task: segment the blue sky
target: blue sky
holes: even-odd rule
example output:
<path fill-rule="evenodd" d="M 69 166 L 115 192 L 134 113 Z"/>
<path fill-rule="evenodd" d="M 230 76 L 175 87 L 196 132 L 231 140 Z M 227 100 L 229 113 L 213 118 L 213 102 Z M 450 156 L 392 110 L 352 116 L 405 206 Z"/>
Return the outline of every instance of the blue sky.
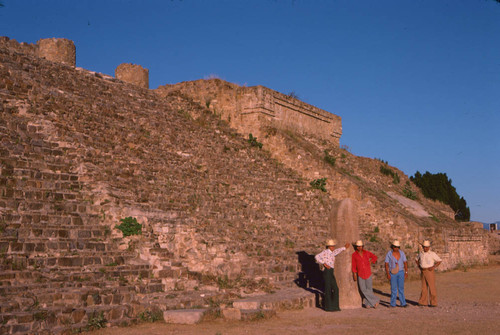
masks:
<path fill-rule="evenodd" d="M 190 0 L 138 1 L 2 0 L 4 7 L 0 8 L 0 34 L 20 41 L 34 43 L 40 38 L 63 37 L 74 41 L 77 48 L 77 66 L 112 75 L 120 63 L 128 62 L 142 65 L 150 70 L 150 87 L 207 77 L 213 75 L 238 84 L 263 85 L 284 93 L 294 92 L 304 101 L 343 117 L 343 133 L 341 140 L 355 155 L 384 159 L 410 176 L 417 172 L 446 173 L 471 210 L 471 219 L 484 222 L 500 220 L 500 82 L 500 3 L 493 0 L 359 0 Z"/>

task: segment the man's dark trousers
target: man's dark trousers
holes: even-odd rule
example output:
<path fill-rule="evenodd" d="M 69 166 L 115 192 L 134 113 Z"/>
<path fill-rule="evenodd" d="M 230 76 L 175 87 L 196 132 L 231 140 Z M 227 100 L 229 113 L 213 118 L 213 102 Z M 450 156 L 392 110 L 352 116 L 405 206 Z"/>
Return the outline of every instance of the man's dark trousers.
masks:
<path fill-rule="evenodd" d="M 324 300 L 324 309 L 327 311 L 340 311 L 339 304 L 339 291 L 337 283 L 334 274 L 334 269 L 332 268 L 328 269 L 324 268 L 323 275 L 325 283 Z"/>

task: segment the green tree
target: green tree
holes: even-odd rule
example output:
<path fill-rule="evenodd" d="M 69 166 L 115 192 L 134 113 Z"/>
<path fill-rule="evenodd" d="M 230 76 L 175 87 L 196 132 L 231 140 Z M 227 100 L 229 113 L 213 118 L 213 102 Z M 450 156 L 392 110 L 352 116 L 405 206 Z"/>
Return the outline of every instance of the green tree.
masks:
<path fill-rule="evenodd" d="M 419 187 L 426 198 L 437 200 L 449 205 L 455 211 L 455 220 L 460 221 L 470 221 L 470 211 L 464 198 L 459 196 L 456 191 L 455 187 L 452 186 L 452 180 L 444 173 L 431 174 L 428 170 L 423 176 L 418 170 L 410 179 Z"/>

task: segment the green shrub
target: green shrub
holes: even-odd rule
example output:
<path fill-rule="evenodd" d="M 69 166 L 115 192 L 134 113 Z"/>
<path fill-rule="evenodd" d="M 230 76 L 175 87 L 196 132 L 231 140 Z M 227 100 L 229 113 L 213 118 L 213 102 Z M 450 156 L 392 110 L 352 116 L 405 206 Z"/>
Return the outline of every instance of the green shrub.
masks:
<path fill-rule="evenodd" d="M 89 319 L 87 326 L 88 329 L 93 330 L 104 328 L 106 327 L 106 323 L 107 321 L 104 316 L 104 312 L 99 312 L 101 313 L 93 313 L 91 317 Z"/>
<path fill-rule="evenodd" d="M 121 230 L 123 234 L 124 237 L 134 235 L 138 235 L 142 234 L 142 224 L 138 223 L 136 218 L 131 217 L 127 217 L 125 218 L 120 220 L 121 222 L 122 223 L 114 228 Z"/>
<path fill-rule="evenodd" d="M 439 218 L 438 218 L 433 214 L 431 212 L 430 216 L 431 214 L 430 218 L 436 222 L 440 222 Z"/>
<path fill-rule="evenodd" d="M 206 108 L 208 109 L 210 106 L 212 99 L 210 98 L 206 98 L 205 103 Z"/>
<path fill-rule="evenodd" d="M 417 198 L 417 193 L 414 191 L 413 191 L 409 182 L 410 181 L 407 181 L 404 189 L 403 190 L 403 194 L 408 198 L 412 200 L 416 200 Z"/>
<path fill-rule="evenodd" d="M 321 179 L 316 179 L 310 182 L 310 186 L 315 189 L 318 189 L 324 192 L 327 192 L 326 187 L 325 189 L 326 183 L 327 178 L 319 178 Z"/>
<path fill-rule="evenodd" d="M 392 170 L 393 169 L 388 168 L 383 165 L 381 165 L 380 168 L 380 172 L 385 175 L 388 176 L 392 176 L 393 178 L 393 183 L 395 184 L 399 184 L 400 180 L 400 179 L 399 175 Z"/>
<path fill-rule="evenodd" d="M 336 158 L 330 155 L 328 151 L 326 150 L 323 152 L 325 153 L 324 160 L 327 163 L 332 166 L 334 166 L 336 161 Z"/>
<path fill-rule="evenodd" d="M 148 322 L 153 323 L 159 321 L 163 319 L 163 315 L 161 311 L 159 310 L 144 310 L 146 311 L 140 313 L 138 316 L 140 320 L 144 322 Z"/>
<path fill-rule="evenodd" d="M 233 283 L 230 280 L 226 274 L 225 276 L 219 277 L 217 277 L 216 282 L 219 288 L 222 289 L 232 288 L 233 287 Z"/>
<path fill-rule="evenodd" d="M 260 150 L 263 146 L 263 144 L 257 141 L 257 139 L 258 138 L 254 137 L 250 132 L 248 142 L 249 142 L 251 146 L 258 147 Z"/>

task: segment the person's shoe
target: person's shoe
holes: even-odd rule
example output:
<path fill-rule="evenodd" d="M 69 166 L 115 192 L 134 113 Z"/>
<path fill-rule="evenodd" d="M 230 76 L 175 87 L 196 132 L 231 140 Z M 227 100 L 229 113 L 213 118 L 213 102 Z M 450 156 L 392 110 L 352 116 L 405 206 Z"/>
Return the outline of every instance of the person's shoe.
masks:
<path fill-rule="evenodd" d="M 397 306 L 393 305 L 395 306 L 392 305 L 387 306 L 390 308 L 395 308 Z"/>
<path fill-rule="evenodd" d="M 375 310 L 379 305 L 378 301 L 373 307 Z"/>
<path fill-rule="evenodd" d="M 430 305 L 430 307 L 434 307 L 432 308 L 439 307 L 436 305 Z"/>
<path fill-rule="evenodd" d="M 404 305 L 400 307 L 407 308 L 410 306 L 407 304 Z"/>
<path fill-rule="evenodd" d="M 427 305 L 422 304 L 418 304 L 419 307 L 427 307 Z"/>

